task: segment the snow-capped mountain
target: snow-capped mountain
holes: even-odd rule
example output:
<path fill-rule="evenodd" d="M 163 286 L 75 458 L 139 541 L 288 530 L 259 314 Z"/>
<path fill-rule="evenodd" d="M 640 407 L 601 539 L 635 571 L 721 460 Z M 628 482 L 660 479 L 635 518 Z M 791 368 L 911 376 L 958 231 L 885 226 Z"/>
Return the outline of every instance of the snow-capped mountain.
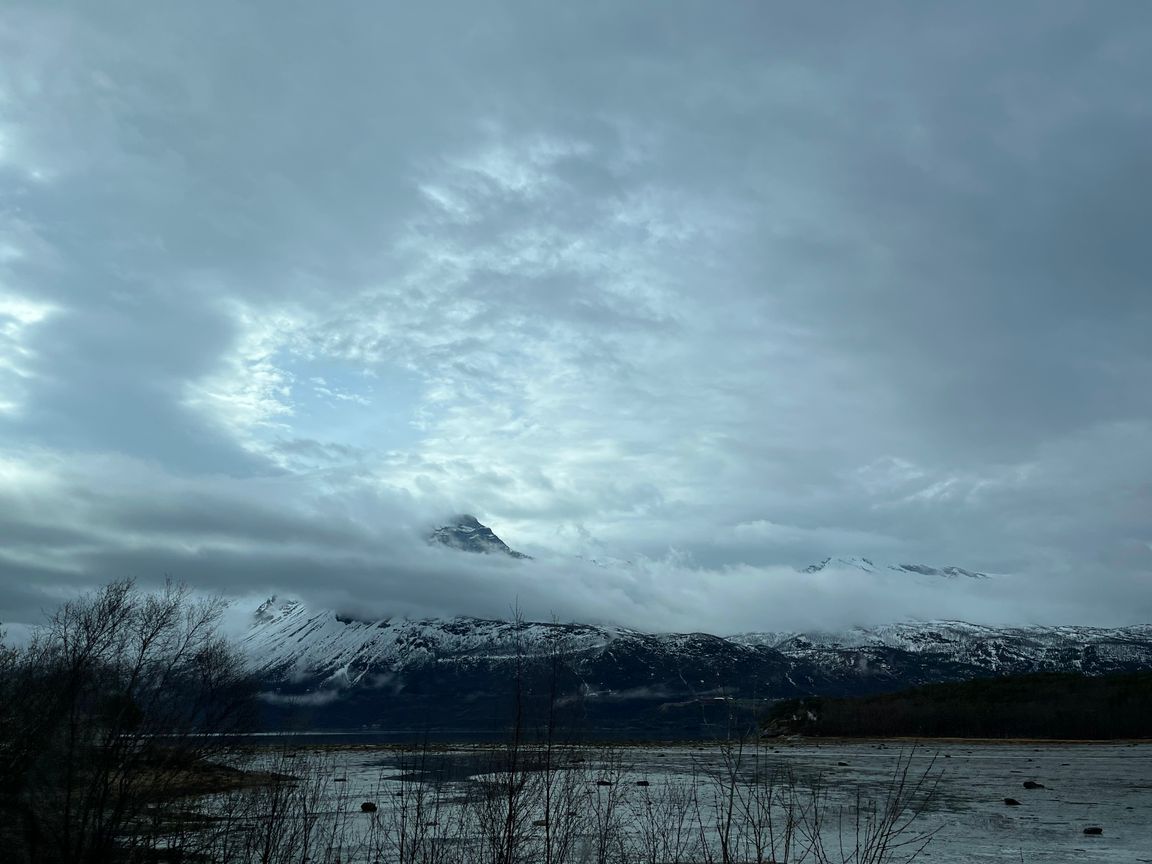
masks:
<path fill-rule="evenodd" d="M 643 715 L 646 734 L 681 734 L 699 724 L 706 708 L 714 709 L 735 682 L 759 692 L 808 693 L 787 681 L 788 663 L 779 652 L 756 645 L 745 645 L 707 634 L 651 634 L 627 629 L 575 624 L 497 621 L 463 617 L 439 619 L 361 621 L 327 611 L 310 610 L 298 602 L 270 601 L 261 606 L 241 644 L 266 687 L 264 695 L 272 723 L 297 723 L 303 711 L 311 728 L 343 728 L 363 726 L 498 729 L 506 725 L 518 685 L 533 700 L 548 692 L 568 712 L 599 728 L 627 726 Z"/>
<path fill-rule="evenodd" d="M 898 680 L 921 660 L 934 667 L 954 666 L 977 675 L 1022 674 L 1032 672 L 1083 672 L 1089 674 L 1152 668 L 1152 626 L 1144 625 L 1116 628 L 1062 626 L 988 627 L 954 620 L 897 624 L 827 633 L 755 633 L 730 636 L 731 641 L 748 645 L 763 645 L 779 651 L 800 664 L 807 663 L 828 670 L 849 665 L 873 675 L 884 673 Z"/>
<path fill-rule="evenodd" d="M 935 681 L 1042 671 L 1077 671 L 1094 674 L 1152 668 L 1152 625 L 1121 628 L 1055 627 L 990 628 L 959 622 L 910 623 L 832 633 L 749 633 L 726 637 L 703 634 L 652 634 L 629 629 L 576 624 L 496 621 L 471 618 L 360 621 L 293 602 L 267 602 L 257 611 L 242 644 L 265 684 L 268 709 L 281 722 L 304 710 L 312 727 L 344 728 L 367 725 L 401 728 L 429 724 L 458 728 L 499 728 L 507 718 L 513 681 L 520 680 L 532 694 L 550 693 L 580 714 L 581 721 L 598 728 L 635 726 L 652 734 L 696 734 L 701 724 L 722 723 L 729 698 L 764 699 L 816 694 L 839 695 L 885 691 Z"/>
<path fill-rule="evenodd" d="M 473 515 L 462 514 L 453 518 L 450 524 L 436 528 L 428 537 L 429 543 L 438 543 L 462 551 L 489 554 L 501 554 L 520 559 L 527 559 L 531 557 L 512 549 L 489 528 L 478 521 Z"/>
<path fill-rule="evenodd" d="M 271 722 L 305 723 L 314 728 L 350 727 L 500 729 L 508 722 L 513 705 L 560 705 L 572 721 L 597 729 L 633 729 L 643 735 L 691 735 L 726 725 L 733 705 L 803 695 L 843 695 L 888 691 L 928 682 L 1043 671 L 1075 671 L 1094 674 L 1152 668 L 1152 626 L 1117 628 L 1061 627 L 986 627 L 954 621 L 897 624 L 829 633 L 664 634 L 593 625 L 488 620 L 468 617 L 364 620 L 273 598 L 257 609 L 242 644 L 264 686 Z M 433 532 L 428 539 L 461 551 L 523 557 L 472 516 L 463 515 Z M 912 564 L 879 565 L 865 558 L 829 558 L 806 571 L 851 567 L 870 572 L 898 571 L 916 576 L 980 579 L 987 575 L 954 567 L 938 568 Z"/>
<path fill-rule="evenodd" d="M 889 570 L 898 573 L 906 573 L 921 576 L 938 576 L 950 579 L 963 577 L 973 579 L 982 579 L 991 578 L 985 573 L 980 573 L 976 570 L 966 570 L 962 567 L 933 567 L 928 564 L 897 564 L 881 563 L 856 555 L 832 555 L 822 561 L 819 561 L 804 568 L 804 573 L 818 573 L 822 570 L 862 570 L 866 573 L 884 573 Z"/>
<path fill-rule="evenodd" d="M 964 578 L 983 579 L 990 578 L 988 574 L 954 566 L 936 567 L 923 564 L 906 563 L 894 564 L 877 563 L 868 558 L 853 556 L 832 556 L 802 568 L 805 573 L 816 573 L 829 569 L 839 569 L 860 570 L 871 573 L 890 571 L 928 576 L 934 576 L 946 578 Z"/>

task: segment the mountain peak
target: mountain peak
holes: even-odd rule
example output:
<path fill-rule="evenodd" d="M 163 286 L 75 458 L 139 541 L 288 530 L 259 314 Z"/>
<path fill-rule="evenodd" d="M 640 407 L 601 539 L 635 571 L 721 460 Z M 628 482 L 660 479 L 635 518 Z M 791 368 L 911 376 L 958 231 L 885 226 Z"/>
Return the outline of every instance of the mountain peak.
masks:
<path fill-rule="evenodd" d="M 856 556 L 829 556 L 819 562 L 811 564 L 802 569 L 806 573 L 816 573 L 828 569 L 858 569 L 867 572 L 875 572 L 880 569 L 874 562 L 867 558 Z"/>
<path fill-rule="evenodd" d="M 864 557 L 854 556 L 835 556 L 828 557 L 817 563 L 811 564 L 802 569 L 804 573 L 816 573 L 828 569 L 855 569 L 871 573 L 891 571 L 953 579 L 963 577 L 977 579 L 989 579 L 989 574 L 953 566 L 938 567 L 915 563 L 881 564 Z"/>
<path fill-rule="evenodd" d="M 482 524 L 476 517 L 470 514 L 460 514 L 452 517 L 449 524 L 436 528 L 427 538 L 429 543 L 438 543 L 462 551 L 487 554 L 496 553 L 519 559 L 528 559 L 530 556 L 512 549 L 487 526 Z"/>

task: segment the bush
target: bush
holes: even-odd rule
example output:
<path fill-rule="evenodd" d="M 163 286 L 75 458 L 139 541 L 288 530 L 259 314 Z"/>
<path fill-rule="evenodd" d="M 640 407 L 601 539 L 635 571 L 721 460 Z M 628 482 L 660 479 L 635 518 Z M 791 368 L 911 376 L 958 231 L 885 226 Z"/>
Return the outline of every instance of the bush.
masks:
<path fill-rule="evenodd" d="M 204 761 L 223 745 L 221 735 L 248 727 L 255 692 L 239 658 L 216 629 L 225 604 L 219 600 L 194 600 L 186 587 L 169 583 L 158 593 L 142 593 L 130 580 L 122 580 L 62 606 L 25 648 L 0 647 L 0 815 L 7 862 L 104 862 L 130 859 L 152 844 L 138 830 L 148 805 L 194 785 Z"/>

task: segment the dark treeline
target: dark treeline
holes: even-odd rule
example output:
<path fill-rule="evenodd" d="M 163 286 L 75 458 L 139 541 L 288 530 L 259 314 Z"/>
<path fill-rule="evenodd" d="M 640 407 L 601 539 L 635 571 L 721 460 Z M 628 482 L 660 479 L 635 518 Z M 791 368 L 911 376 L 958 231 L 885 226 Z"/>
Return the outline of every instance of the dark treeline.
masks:
<path fill-rule="evenodd" d="M 927 685 L 896 693 L 865 697 L 833 699 L 815 697 L 778 702 L 770 713 L 768 729 L 779 732 L 838 737 L 899 736 L 995 738 L 1108 739 L 1152 737 L 1152 671 L 1095 677 L 1072 674 L 1050 673 Z"/>

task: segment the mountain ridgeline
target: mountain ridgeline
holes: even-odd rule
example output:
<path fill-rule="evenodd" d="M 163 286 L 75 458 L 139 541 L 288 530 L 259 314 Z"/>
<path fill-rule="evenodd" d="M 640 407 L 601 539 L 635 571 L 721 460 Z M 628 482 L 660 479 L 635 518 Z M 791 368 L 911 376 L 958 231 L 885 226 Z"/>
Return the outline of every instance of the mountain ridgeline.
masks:
<path fill-rule="evenodd" d="M 855 569 L 873 573 L 888 571 L 900 573 L 940 577 L 951 579 L 961 578 L 980 579 L 991 578 L 988 574 L 953 566 L 937 567 L 921 564 L 908 563 L 894 564 L 878 564 L 867 558 L 838 556 L 828 557 L 819 562 L 806 566 L 803 572 L 811 574 L 820 572 L 826 569 Z"/>
<path fill-rule="evenodd" d="M 472 618 L 360 621 L 291 602 L 263 606 L 243 643 L 265 683 L 264 700 L 273 723 L 305 723 L 312 728 L 501 729 L 515 700 L 514 682 L 535 694 L 550 693 L 566 706 L 571 722 L 595 729 L 635 730 L 648 736 L 692 736 L 722 729 L 732 706 L 815 695 L 834 697 L 883 693 L 929 683 L 1047 671 L 1093 675 L 1152 669 L 1152 627 L 1104 628 L 989 628 L 958 622 L 904 624 L 832 634 L 745 634 L 726 638 L 707 634 L 659 634 L 579 624 L 497 621 Z"/>
<path fill-rule="evenodd" d="M 296 601 L 269 601 L 258 609 L 242 644 L 264 683 L 263 700 L 270 724 L 321 729 L 502 730 L 517 700 L 527 700 L 572 726 L 640 737 L 687 737 L 723 733 L 733 710 L 763 706 L 768 700 L 881 694 L 927 684 L 1046 672 L 1096 676 L 1152 669 L 1152 625 L 1117 628 L 1063 627 L 986 627 L 955 621 L 898 624 L 833 633 L 668 634 L 583 624 L 487 620 L 472 617 L 362 620 L 308 607 Z M 435 530 L 428 540 L 464 551 L 524 558 L 473 517 L 460 517 L 454 524 Z M 967 571 L 899 565 L 905 572 L 954 578 L 984 577 Z"/>

